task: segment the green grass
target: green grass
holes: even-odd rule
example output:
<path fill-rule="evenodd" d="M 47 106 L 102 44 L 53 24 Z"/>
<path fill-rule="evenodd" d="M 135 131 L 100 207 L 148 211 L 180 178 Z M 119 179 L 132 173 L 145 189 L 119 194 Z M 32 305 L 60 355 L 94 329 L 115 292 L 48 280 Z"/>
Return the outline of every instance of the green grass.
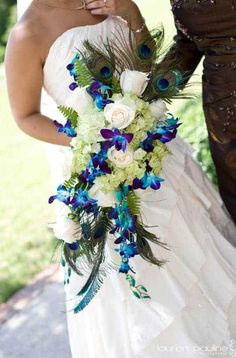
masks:
<path fill-rule="evenodd" d="M 47 228 L 47 222 L 53 220 L 54 212 L 53 208 L 46 202 L 48 198 L 52 193 L 49 182 L 50 178 L 50 174 L 43 148 L 42 143 L 24 134 L 16 125 L 10 113 L 5 85 L 1 80 L 0 89 L 0 129 L 1 133 L 0 152 L 1 161 L 0 192 L 0 210 L 1 214 L 0 221 L 0 303 L 5 301 L 15 292 L 29 281 L 34 275 L 51 262 L 51 258 L 55 241 L 52 240 L 53 236 L 51 230 Z"/>

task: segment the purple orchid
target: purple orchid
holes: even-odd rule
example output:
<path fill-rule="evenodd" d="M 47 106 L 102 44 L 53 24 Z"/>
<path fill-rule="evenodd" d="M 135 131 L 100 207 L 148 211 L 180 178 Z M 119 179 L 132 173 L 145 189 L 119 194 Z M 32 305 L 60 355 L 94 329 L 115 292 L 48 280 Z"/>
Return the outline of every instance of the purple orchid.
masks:
<path fill-rule="evenodd" d="M 78 86 L 79 85 L 75 82 L 73 82 L 69 85 L 69 89 L 72 91 L 75 90 Z"/>
<path fill-rule="evenodd" d="M 57 131 L 62 133 L 66 133 L 68 135 L 66 136 L 72 137 L 76 137 L 77 135 L 71 124 L 71 121 L 68 119 L 65 125 L 63 125 L 57 121 L 55 119 L 53 122 L 56 126 L 58 129 Z"/>
<path fill-rule="evenodd" d="M 111 141 L 109 141 L 110 145 L 109 144 L 110 147 L 115 146 L 116 150 L 122 150 L 124 153 L 129 142 L 131 142 L 133 138 L 133 134 L 129 133 L 123 133 L 121 132 L 117 129 L 112 130 L 108 129 L 102 129 L 100 132 L 103 138 L 106 139 L 111 139 Z"/>

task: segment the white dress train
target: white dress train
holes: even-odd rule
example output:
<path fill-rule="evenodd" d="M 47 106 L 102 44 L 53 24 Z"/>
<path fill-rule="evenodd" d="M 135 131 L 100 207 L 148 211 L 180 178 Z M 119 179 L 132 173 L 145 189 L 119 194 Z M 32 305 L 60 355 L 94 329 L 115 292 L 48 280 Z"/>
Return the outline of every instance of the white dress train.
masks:
<path fill-rule="evenodd" d="M 162 175 L 166 180 L 159 191 L 144 196 L 142 203 L 142 212 L 147 224 L 156 226 L 151 229 L 168 244 L 172 250 L 168 251 L 152 245 L 154 252 L 159 257 L 166 258 L 169 262 L 161 269 L 148 263 L 138 256 L 133 257 L 131 264 L 135 272 L 136 281 L 147 288 L 152 299 L 140 300 L 133 296 L 123 274 L 113 271 L 106 277 L 102 286 L 95 297 L 82 312 L 75 314 L 71 311 L 74 294 L 82 287 L 84 279 L 72 273 L 70 284 L 65 286 L 66 290 L 67 318 L 72 358 L 179 358 L 212 357 L 214 352 L 224 357 L 233 357 L 236 335 L 236 250 L 228 241 L 227 235 L 236 235 L 235 228 L 222 204 L 220 197 L 191 155 L 193 149 L 178 137 L 167 145 L 173 153 L 165 159 Z M 71 80 L 65 65 L 70 63 L 76 51 L 85 39 L 94 40 L 102 46 L 105 37 L 111 38 L 116 31 L 119 22 L 128 35 L 127 26 L 116 17 L 110 17 L 96 25 L 71 28 L 58 37 L 50 48 L 44 67 L 44 88 L 57 104 L 63 104 L 70 93 L 68 86 Z M 63 173 L 69 172 L 70 164 L 70 147 L 63 149 L 62 157 L 58 158 Z M 108 238 L 106 246 L 106 254 L 118 264 L 120 260 L 114 249 L 113 240 Z"/>

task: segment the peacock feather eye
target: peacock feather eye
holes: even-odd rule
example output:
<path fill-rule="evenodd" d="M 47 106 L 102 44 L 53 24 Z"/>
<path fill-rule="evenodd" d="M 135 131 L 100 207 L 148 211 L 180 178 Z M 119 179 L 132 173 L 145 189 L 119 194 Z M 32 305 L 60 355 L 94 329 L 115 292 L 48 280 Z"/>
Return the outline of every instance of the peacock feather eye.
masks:
<path fill-rule="evenodd" d="M 78 242 L 75 242 L 71 243 L 67 243 L 67 245 L 69 249 L 74 251 L 78 250 L 79 246 Z"/>
<path fill-rule="evenodd" d="M 156 82 L 156 88 L 160 90 L 161 91 L 167 91 L 169 89 L 170 85 L 170 83 L 168 79 L 164 77 L 159 78 Z"/>
<path fill-rule="evenodd" d="M 141 59 L 150 59 L 152 57 L 153 53 L 153 52 L 149 46 L 146 44 L 145 43 L 141 44 L 138 48 L 138 54 Z"/>
<path fill-rule="evenodd" d="M 90 57 L 90 58 L 88 62 L 88 66 L 94 78 L 98 79 L 98 80 L 103 82 L 105 80 L 106 82 L 113 78 L 114 69 L 107 59 L 102 56 L 93 56 L 95 57 Z"/>
<path fill-rule="evenodd" d="M 105 79 L 111 78 L 112 75 L 113 77 L 113 71 L 111 67 L 107 66 L 103 66 L 100 71 L 101 76 Z"/>

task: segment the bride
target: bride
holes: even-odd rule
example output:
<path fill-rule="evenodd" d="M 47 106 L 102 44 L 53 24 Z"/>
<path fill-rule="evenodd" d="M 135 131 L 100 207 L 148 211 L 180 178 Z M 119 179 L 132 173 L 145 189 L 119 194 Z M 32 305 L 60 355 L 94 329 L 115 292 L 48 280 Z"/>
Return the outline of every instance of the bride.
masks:
<path fill-rule="evenodd" d="M 114 270 L 105 280 L 98 293 L 84 310 L 76 314 L 70 309 L 73 297 L 83 285 L 84 281 L 72 271 L 69 285 L 64 286 L 66 290 L 67 318 L 72 358 L 116 358 L 209 357 L 217 353 L 231 358 L 236 337 L 236 250 L 228 241 L 227 228 L 232 224 L 226 211 L 222 209 L 222 200 L 191 155 L 192 149 L 178 137 L 168 145 L 172 153 L 165 161 L 162 172 L 167 182 L 160 191 L 143 196 L 141 207 L 148 225 L 153 226 L 153 231 L 169 245 L 170 251 L 160 251 L 163 258 L 169 260 L 161 271 L 155 266 L 146 262 L 139 257 L 135 258 L 133 267 L 136 272 L 137 279 L 148 287 L 151 294 L 151 300 L 139 300 L 130 294 L 129 288 Z M 69 150 L 71 138 L 64 134 L 56 131 L 52 119 L 40 112 L 41 89 L 45 89 L 58 105 L 63 104 L 71 93 L 67 85 L 69 80 L 65 68 L 73 57 L 75 48 L 80 49 L 84 40 L 95 41 L 102 47 L 105 40 L 117 35 L 119 27 L 127 37 L 130 29 L 137 43 L 141 42 L 143 37 L 149 34 L 143 18 L 138 8 L 132 0 L 33 0 L 25 14 L 12 30 L 8 41 L 5 61 L 9 99 L 14 117 L 19 128 L 29 135 L 39 140 L 65 147 Z M 110 244 L 111 240 L 107 240 L 107 252 L 116 260 L 113 250 Z"/>

